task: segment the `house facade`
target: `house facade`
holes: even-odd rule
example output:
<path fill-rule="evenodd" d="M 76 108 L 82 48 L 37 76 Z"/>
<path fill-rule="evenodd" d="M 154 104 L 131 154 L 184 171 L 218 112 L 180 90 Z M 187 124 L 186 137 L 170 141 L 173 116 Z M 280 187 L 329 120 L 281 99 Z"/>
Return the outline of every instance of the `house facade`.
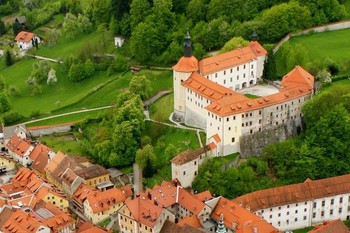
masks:
<path fill-rule="evenodd" d="M 350 175 L 346 175 L 313 181 L 309 179 L 302 183 L 257 191 L 244 195 L 233 200 L 236 203 L 248 209 L 267 221 L 277 228 L 283 230 L 292 230 L 311 226 L 321 223 L 325 221 L 338 219 L 345 220 L 350 220 Z"/>
<path fill-rule="evenodd" d="M 301 123 L 301 107 L 305 101 L 312 97 L 313 91 L 314 77 L 302 68 L 298 66 L 285 76 L 277 93 L 253 99 L 235 91 L 257 84 L 261 79 L 267 52 L 257 41 L 251 41 L 248 46 L 198 61 L 192 54 L 190 37 L 188 33 L 185 40 L 184 55 L 173 68 L 174 96 L 174 118 L 188 125 L 200 128 L 206 131 L 207 143 L 215 134 L 221 139 L 213 156 L 223 156 L 240 151 L 240 137 L 246 135 L 253 134 L 278 125 L 292 123 L 299 127 Z"/>
<path fill-rule="evenodd" d="M 15 39 L 17 42 L 18 47 L 22 50 L 27 50 L 33 47 L 34 44 L 35 46 L 35 43 L 40 43 L 40 37 L 30 32 L 22 31 L 20 32 L 19 32 L 15 38 Z"/>
<path fill-rule="evenodd" d="M 199 166 L 203 163 L 204 159 L 211 156 L 211 150 L 215 148 L 215 144 L 213 143 L 196 150 L 189 150 L 182 152 L 176 156 L 171 160 L 172 180 L 176 179 L 180 182 L 182 187 L 190 187 L 192 184 L 192 182 L 198 173 Z"/>

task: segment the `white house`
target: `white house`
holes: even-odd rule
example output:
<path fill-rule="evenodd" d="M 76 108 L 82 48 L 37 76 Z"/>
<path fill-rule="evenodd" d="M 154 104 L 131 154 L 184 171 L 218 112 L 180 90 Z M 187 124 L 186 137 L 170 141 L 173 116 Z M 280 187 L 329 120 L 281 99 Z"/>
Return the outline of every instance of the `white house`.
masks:
<path fill-rule="evenodd" d="M 21 164 L 26 167 L 30 165 L 32 162 L 31 158 L 30 160 L 30 155 L 34 148 L 31 144 L 27 142 L 27 141 L 20 138 L 15 134 L 11 137 L 11 138 L 6 145 L 8 149 L 9 154 L 15 161 L 20 163 Z"/>
<path fill-rule="evenodd" d="M 188 125 L 206 130 L 207 144 L 215 134 L 220 139 L 214 156 L 223 156 L 240 151 L 240 142 L 241 136 L 255 133 L 282 124 L 294 122 L 298 127 L 301 123 L 301 107 L 306 100 L 310 98 L 313 92 L 314 77 L 298 65 L 284 77 L 277 93 L 255 99 L 251 99 L 235 91 L 253 85 L 261 80 L 267 51 L 256 41 L 251 41 L 248 46 L 198 61 L 192 54 L 192 46 L 189 33 L 186 34 L 184 48 L 184 55 L 173 68 L 174 98 L 174 118 Z"/>
<path fill-rule="evenodd" d="M 117 48 L 122 47 L 122 46 L 124 43 L 125 39 L 122 37 L 116 36 L 114 39 L 115 43 L 115 47 Z"/>
<path fill-rule="evenodd" d="M 22 50 L 27 50 L 35 46 L 35 43 L 40 43 L 40 37 L 33 33 L 24 31 L 22 31 L 18 33 L 15 39 L 17 42 L 18 47 Z"/>
<path fill-rule="evenodd" d="M 256 191 L 239 197 L 232 201 L 248 209 L 264 219 L 275 227 L 281 230 L 291 230 L 311 226 L 326 221 L 340 218 L 342 220 L 350 220 L 350 174 L 346 175 L 313 181 L 309 179 L 302 183 L 295 184 L 279 187 Z"/>
<path fill-rule="evenodd" d="M 172 180 L 176 179 L 180 182 L 182 187 L 190 187 L 194 179 L 198 173 L 199 165 L 201 165 L 206 157 L 210 156 L 212 151 L 215 147 L 215 143 L 211 143 L 208 145 L 203 147 L 196 150 L 189 150 L 182 152 L 176 156 L 171 160 L 172 172 Z"/>

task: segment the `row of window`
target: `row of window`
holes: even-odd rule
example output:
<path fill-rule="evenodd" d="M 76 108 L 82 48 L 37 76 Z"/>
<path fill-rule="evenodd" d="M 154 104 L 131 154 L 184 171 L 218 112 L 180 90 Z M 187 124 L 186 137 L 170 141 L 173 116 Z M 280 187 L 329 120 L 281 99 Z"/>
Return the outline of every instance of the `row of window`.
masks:
<path fill-rule="evenodd" d="M 239 65 L 238 67 L 237 65 L 236 70 L 239 71 L 240 69 Z M 246 69 L 246 64 L 244 64 L 243 67 L 243 69 Z M 255 68 L 254 67 L 253 63 L 252 65 L 251 63 L 251 69 Z M 230 71 L 230 73 L 233 73 L 233 68 L 231 68 Z M 226 75 L 226 70 L 223 71 L 224 75 Z M 217 73 L 215 73 L 215 77 L 217 77 Z"/>

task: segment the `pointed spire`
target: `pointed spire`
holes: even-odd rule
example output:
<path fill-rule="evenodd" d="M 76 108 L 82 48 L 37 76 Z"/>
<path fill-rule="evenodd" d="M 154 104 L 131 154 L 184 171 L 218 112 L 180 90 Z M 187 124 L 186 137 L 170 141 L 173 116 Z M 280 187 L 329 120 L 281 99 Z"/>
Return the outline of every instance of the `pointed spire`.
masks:
<path fill-rule="evenodd" d="M 218 224 L 218 227 L 216 233 L 226 233 L 226 229 L 224 225 L 224 217 L 222 212 L 220 215 L 220 220 Z"/>
<path fill-rule="evenodd" d="M 251 36 L 251 41 L 257 41 L 258 36 L 257 35 L 256 31 L 254 30 Z"/>
<path fill-rule="evenodd" d="M 187 28 L 186 37 L 185 35 L 184 50 L 184 57 L 192 57 L 192 44 L 190 35 L 188 30 Z"/>

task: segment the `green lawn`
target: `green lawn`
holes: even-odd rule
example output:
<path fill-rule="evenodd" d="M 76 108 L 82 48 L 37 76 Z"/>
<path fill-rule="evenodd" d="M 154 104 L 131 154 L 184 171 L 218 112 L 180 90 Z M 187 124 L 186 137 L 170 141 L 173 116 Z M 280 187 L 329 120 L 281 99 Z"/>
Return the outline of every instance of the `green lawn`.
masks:
<path fill-rule="evenodd" d="M 232 161 L 232 160 L 236 159 L 237 156 L 239 156 L 239 153 L 233 153 L 235 154 L 226 155 L 228 156 L 219 157 L 215 157 L 214 160 L 219 161 L 221 165 L 224 165 Z"/>
<path fill-rule="evenodd" d="M 56 73 L 58 81 L 55 86 L 49 86 L 43 83 L 43 91 L 41 94 L 34 96 L 31 93 L 31 88 L 25 85 L 25 81 L 31 73 L 32 64 L 38 60 L 27 58 L 29 59 L 24 59 L 17 63 L 0 71 L 0 74 L 4 76 L 5 82 L 8 86 L 15 86 L 20 94 L 19 96 L 11 97 L 10 100 L 13 111 L 18 112 L 25 116 L 29 116 L 34 111 L 47 114 L 54 110 L 77 102 L 88 95 L 93 92 L 94 88 L 98 87 L 102 83 L 108 82 L 118 77 L 117 74 L 110 77 L 106 76 L 105 72 L 97 72 L 94 76 L 79 82 L 71 82 L 66 75 L 63 70 L 58 64 L 50 63 L 50 66 L 56 69 L 57 73 Z M 58 100 L 60 102 L 60 106 L 55 105 Z M 99 103 L 99 99 L 95 99 L 95 103 Z M 100 104 L 91 107 L 101 106 Z M 84 107 L 90 107 L 89 105 Z"/>
<path fill-rule="evenodd" d="M 62 124 L 70 122 L 74 122 L 84 120 L 88 118 L 96 118 L 107 111 L 109 110 L 95 110 L 97 111 L 86 112 L 69 115 L 55 118 L 45 120 L 32 123 L 26 124 L 27 127 L 34 126 L 41 126 Z"/>
<path fill-rule="evenodd" d="M 140 75 L 144 75 L 150 80 L 151 84 L 152 91 L 151 96 L 163 90 L 170 90 L 173 88 L 172 71 L 166 70 L 152 70 L 142 69 L 140 72 L 133 74 L 138 76 Z"/>
<path fill-rule="evenodd" d="M 291 45 L 300 44 L 304 47 L 308 54 L 310 62 L 313 62 L 318 60 L 323 61 L 326 57 L 330 58 L 339 63 L 342 67 L 344 72 L 350 72 L 350 45 L 349 41 L 350 33 L 350 29 L 344 29 L 342 30 L 332 31 L 328 31 L 321 33 L 314 33 L 310 35 L 299 36 L 291 38 L 290 41 Z M 281 54 L 277 51 L 276 58 L 277 72 L 280 77 L 288 72 L 284 66 L 281 60 Z"/>
<path fill-rule="evenodd" d="M 171 113 L 173 112 L 174 108 L 174 99 L 173 101 L 174 96 L 173 93 L 171 93 L 159 99 L 151 105 L 149 110 L 151 119 L 164 122 L 169 122 L 169 120 L 168 120 Z"/>
<path fill-rule="evenodd" d="M 250 94 L 246 93 L 248 94 L 245 94 L 243 95 L 249 98 L 252 99 L 260 98 L 261 97 L 256 95 Z"/>
<path fill-rule="evenodd" d="M 79 142 L 75 140 L 72 133 L 63 133 L 65 134 L 61 134 L 46 136 L 39 137 L 36 139 L 42 142 L 51 148 L 52 150 L 56 152 L 61 151 L 70 155 L 78 155 L 83 156 Z M 80 134 L 76 134 L 77 137 Z"/>

